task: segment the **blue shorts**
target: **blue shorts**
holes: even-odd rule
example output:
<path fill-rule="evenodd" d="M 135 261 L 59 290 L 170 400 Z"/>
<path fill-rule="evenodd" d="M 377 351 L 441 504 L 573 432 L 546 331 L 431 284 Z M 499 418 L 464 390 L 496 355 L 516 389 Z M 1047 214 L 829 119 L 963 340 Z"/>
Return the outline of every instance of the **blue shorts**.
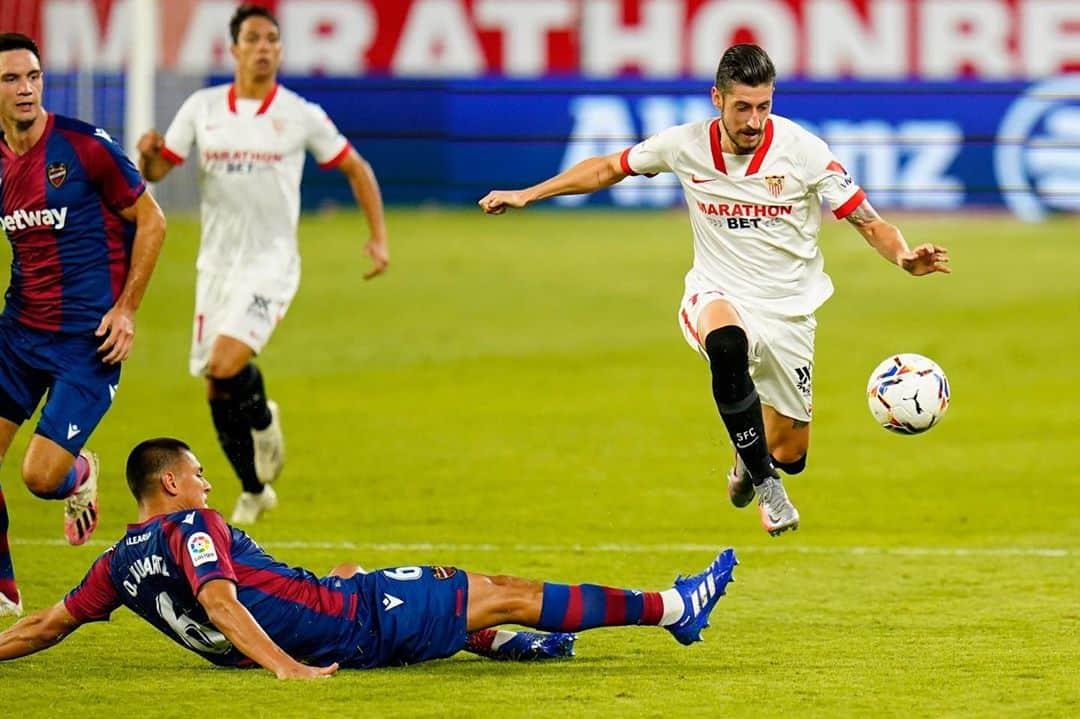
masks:
<path fill-rule="evenodd" d="M 61 445 L 73 455 L 77 455 L 110 406 L 119 384 L 120 365 L 103 363 L 97 350 L 102 340 L 92 334 L 65 334 L 31 328 L 9 318 L 0 316 L 0 416 L 20 425 L 31 416 L 47 391 L 48 396 L 35 432 Z"/>
<path fill-rule="evenodd" d="M 452 656 L 464 648 L 467 634 L 468 581 L 464 571 L 451 567 L 425 566 L 380 569 L 357 577 L 360 602 L 366 606 L 363 641 L 359 642 L 360 651 L 342 661 L 342 666 L 361 668 L 404 665 Z"/>

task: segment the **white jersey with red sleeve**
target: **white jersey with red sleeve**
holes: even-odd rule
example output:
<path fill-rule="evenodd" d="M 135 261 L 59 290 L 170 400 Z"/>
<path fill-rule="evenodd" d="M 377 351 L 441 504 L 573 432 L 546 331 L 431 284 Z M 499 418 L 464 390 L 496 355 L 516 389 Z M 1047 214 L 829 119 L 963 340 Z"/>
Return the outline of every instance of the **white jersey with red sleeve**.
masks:
<path fill-rule="evenodd" d="M 197 265 L 200 270 L 222 273 L 237 270 L 244 273 L 280 277 L 299 276 L 299 259 L 296 236 L 300 210 L 300 188 L 305 151 L 310 151 L 323 168 L 334 167 L 345 159 L 351 146 L 320 107 L 277 84 L 263 101 L 236 98 L 234 85 L 213 86 L 195 92 L 184 102 L 166 133 L 162 153 L 173 165 L 185 162 L 194 144 L 198 151 L 202 235 Z"/>
<path fill-rule="evenodd" d="M 722 291 L 743 303 L 778 315 L 797 316 L 812 314 L 834 291 L 818 244 L 822 201 L 826 201 L 837 218 L 847 217 L 866 197 L 835 158 L 824 141 L 787 119 L 773 114 L 766 121 L 761 142 L 753 155 L 732 155 L 721 151 L 721 120 L 715 119 L 672 127 L 626 150 L 621 157 L 622 170 L 629 174 L 675 173 L 682 185 L 688 206 L 694 239 L 694 262 L 686 277 L 687 291 Z"/>

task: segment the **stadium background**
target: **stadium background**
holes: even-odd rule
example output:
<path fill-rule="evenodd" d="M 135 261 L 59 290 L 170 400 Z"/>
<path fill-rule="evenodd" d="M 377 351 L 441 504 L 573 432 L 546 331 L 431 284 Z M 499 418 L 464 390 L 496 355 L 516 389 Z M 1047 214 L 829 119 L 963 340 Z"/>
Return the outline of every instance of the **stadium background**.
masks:
<path fill-rule="evenodd" d="M 51 717 L 58 710 L 109 716 L 121 704 L 146 717 L 239 711 L 252 716 L 310 716 L 358 710 L 383 716 L 582 715 L 775 714 L 799 716 L 1074 716 L 1079 710 L 1079 477 L 1074 467 L 1078 289 L 1080 182 L 1080 5 L 1061 0 L 278 0 L 285 45 L 284 83 L 321 104 L 373 166 L 391 207 L 392 273 L 367 286 L 359 283 L 361 227 L 339 175 L 306 168 L 301 238 L 306 274 L 297 302 L 262 361 L 285 412 L 291 455 L 279 508 L 253 535 L 284 560 L 320 568 L 349 557 L 368 565 L 446 561 L 482 571 L 652 586 L 704 564 L 718 546 L 735 545 L 743 558 L 742 572 L 704 644 L 686 652 L 661 635 L 609 632 L 588 634 L 574 662 L 551 667 L 510 667 L 458 660 L 402 671 L 343 677 L 317 687 L 278 687 L 265 677 L 212 671 L 122 615 L 42 656 L 0 668 L 0 714 Z M 710 114 L 707 93 L 720 49 L 743 39 L 764 43 L 781 71 L 775 109 L 822 133 L 874 202 L 915 241 L 940 241 L 953 249 L 957 275 L 916 281 L 891 272 L 842 225 L 827 225 L 822 242 L 839 294 L 821 313 L 812 468 L 790 485 L 805 522 L 799 533 L 769 543 L 752 517 L 727 508 L 721 484 L 729 453 L 697 360 L 682 345 L 672 317 L 690 248 L 679 191 L 670 180 L 633 178 L 604 193 L 549 203 L 572 209 L 488 218 L 466 207 L 490 188 L 531 184 L 588 155 L 620 150 L 659 128 Z M 58 547 L 59 509 L 22 491 L 16 470 L 29 432 L 24 430 L 0 471 L 11 511 L 16 567 L 31 610 L 65 591 L 132 513 L 118 468 L 134 440 L 147 433 L 184 435 L 199 449 L 224 509 L 238 491 L 214 441 L 198 383 L 184 375 L 197 231 L 193 167 L 155 188 L 170 216 L 169 242 L 139 318 L 141 332 L 116 405 L 93 437 L 105 463 L 102 527 L 91 548 Z M 135 133 L 124 124 L 137 0 L 1 0 L 0 26 L 40 38 L 47 75 L 46 106 L 99 123 L 130 147 Z M 159 2 L 153 113 L 161 130 L 191 89 L 229 78 L 227 20 L 236 3 L 224 0 Z M 885 353 L 920 350 L 940 361 L 952 379 L 956 403 L 940 429 L 912 441 L 875 430 L 860 397 L 865 375 Z"/>

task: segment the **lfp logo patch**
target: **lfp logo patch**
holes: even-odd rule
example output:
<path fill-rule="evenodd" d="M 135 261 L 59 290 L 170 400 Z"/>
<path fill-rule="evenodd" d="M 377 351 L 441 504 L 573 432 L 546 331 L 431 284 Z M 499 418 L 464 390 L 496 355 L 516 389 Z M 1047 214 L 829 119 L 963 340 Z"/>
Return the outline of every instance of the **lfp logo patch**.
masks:
<path fill-rule="evenodd" d="M 187 547 L 193 566 L 197 567 L 206 563 L 216 561 L 218 559 L 214 545 L 210 536 L 204 532 L 198 532 L 191 535 L 187 541 Z"/>

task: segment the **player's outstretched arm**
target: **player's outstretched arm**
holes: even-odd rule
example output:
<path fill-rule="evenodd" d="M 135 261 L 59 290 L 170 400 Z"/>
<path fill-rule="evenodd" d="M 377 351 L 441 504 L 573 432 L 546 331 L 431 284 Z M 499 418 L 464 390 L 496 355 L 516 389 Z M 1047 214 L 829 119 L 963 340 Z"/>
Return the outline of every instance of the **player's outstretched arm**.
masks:
<path fill-rule="evenodd" d="M 109 363 L 120 363 L 129 356 L 135 333 L 134 315 L 140 304 L 164 242 L 166 223 L 163 213 L 150 192 L 146 190 L 133 205 L 120 213 L 126 219 L 136 224 L 130 266 L 125 284 L 115 304 L 102 318 L 96 331 L 96 336 L 104 338 L 98 350 L 104 355 L 102 361 Z"/>
<path fill-rule="evenodd" d="M 53 647 L 81 625 L 67 610 L 62 601 L 54 606 L 27 616 L 0 634 L 0 661 L 23 657 Z"/>
<path fill-rule="evenodd" d="M 164 138 L 155 130 L 151 129 L 142 135 L 139 139 L 136 146 L 139 156 L 137 164 L 140 172 L 147 181 L 155 182 L 165 177 L 174 167 L 173 163 L 163 156 L 161 151 L 164 146 Z"/>
<path fill-rule="evenodd" d="M 846 218 L 878 253 L 888 260 L 913 275 L 920 276 L 935 272 L 950 273 L 948 249 L 929 243 L 910 249 L 898 228 L 882 219 L 866 199 L 855 209 Z"/>
<path fill-rule="evenodd" d="M 511 191 L 497 190 L 490 192 L 477 203 L 488 214 L 502 214 L 509 208 L 522 208 L 537 201 L 558 195 L 577 194 L 587 194 L 616 184 L 628 175 L 623 172 L 620 160 L 621 153 L 615 153 L 611 155 L 588 158 L 557 175 L 529 188 Z"/>
<path fill-rule="evenodd" d="M 339 165 L 339 169 L 346 175 L 356 202 L 364 211 L 369 227 L 370 237 L 363 250 L 373 262 L 372 269 L 364 274 L 364 279 L 370 279 L 381 274 L 388 268 L 389 260 L 388 237 L 385 223 L 384 210 L 380 189 L 375 175 L 369 163 L 351 148 L 344 161 Z"/>
<path fill-rule="evenodd" d="M 235 585 L 230 580 L 216 579 L 205 583 L 198 594 L 198 600 L 205 609 L 210 620 L 241 653 L 275 674 L 280 679 L 312 679 L 328 677 L 338 670 L 337 662 L 326 667 L 313 667 L 299 663 L 278 646 L 267 634 L 237 597 Z"/>

